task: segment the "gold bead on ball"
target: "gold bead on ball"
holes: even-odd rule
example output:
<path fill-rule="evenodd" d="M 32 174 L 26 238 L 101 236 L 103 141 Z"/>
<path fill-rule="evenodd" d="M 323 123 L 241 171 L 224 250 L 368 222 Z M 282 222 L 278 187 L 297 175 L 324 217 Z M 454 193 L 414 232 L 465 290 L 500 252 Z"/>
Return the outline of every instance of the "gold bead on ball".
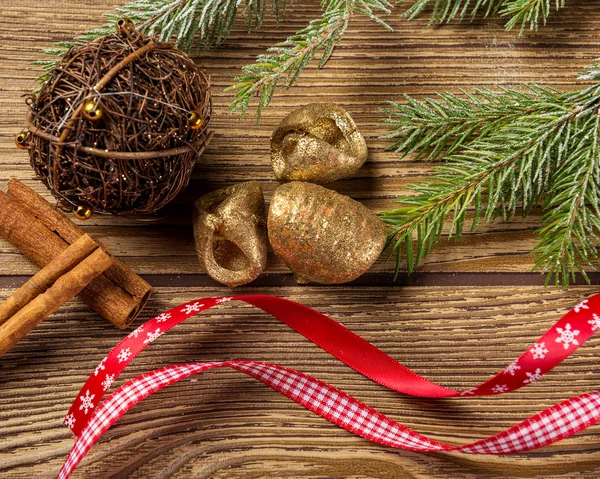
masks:
<path fill-rule="evenodd" d="M 88 220 L 92 215 L 92 211 L 89 207 L 83 206 L 78 206 L 74 211 L 74 213 L 75 217 L 79 220 Z"/>
<path fill-rule="evenodd" d="M 121 36 L 128 36 L 135 31 L 135 27 L 134 22 L 129 18 L 121 18 L 116 22 L 115 27 L 116 32 Z"/>
<path fill-rule="evenodd" d="M 199 112 L 197 111 L 191 111 L 188 117 L 188 123 L 190 127 L 192 130 L 196 130 L 200 129 L 204 126 L 205 122 L 204 116 Z"/>
<path fill-rule="evenodd" d="M 29 133 L 27 129 L 25 129 L 18 133 L 15 137 L 15 143 L 18 149 L 26 149 L 28 148 L 27 139 Z"/>
<path fill-rule="evenodd" d="M 102 118 L 103 112 L 100 106 L 93 100 L 89 100 L 84 104 L 83 113 L 86 118 L 91 121 L 97 121 Z"/>

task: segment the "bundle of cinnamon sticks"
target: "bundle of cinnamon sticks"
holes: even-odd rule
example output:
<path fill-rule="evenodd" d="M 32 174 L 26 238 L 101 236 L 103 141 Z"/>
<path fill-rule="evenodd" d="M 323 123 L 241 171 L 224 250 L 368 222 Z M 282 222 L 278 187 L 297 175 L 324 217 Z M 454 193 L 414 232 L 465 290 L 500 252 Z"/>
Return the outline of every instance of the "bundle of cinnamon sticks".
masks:
<path fill-rule="evenodd" d="M 28 308 L 26 312 L 36 308 L 42 308 L 46 314 L 67 296 L 77 294 L 84 301 L 118 328 L 125 328 L 135 318 L 146 303 L 151 293 L 151 286 L 121 262 L 113 258 L 103 245 L 88 236 L 76 225 L 43 198 L 19 181 L 12 178 L 9 182 L 7 195 L 0 191 L 0 235 L 11 243 L 30 259 L 42 267 L 49 267 L 37 275 L 13 297 L 0 307 L 0 336 L 7 333 L 6 325 Z"/>
<path fill-rule="evenodd" d="M 28 281 L 7 300 L 0 305 L 0 357 L 9 350 L 38 324 L 45 319 L 67 301 L 76 295 L 113 264 L 114 260 L 111 256 L 101 249 L 99 244 L 89 235 L 83 235 Z"/>

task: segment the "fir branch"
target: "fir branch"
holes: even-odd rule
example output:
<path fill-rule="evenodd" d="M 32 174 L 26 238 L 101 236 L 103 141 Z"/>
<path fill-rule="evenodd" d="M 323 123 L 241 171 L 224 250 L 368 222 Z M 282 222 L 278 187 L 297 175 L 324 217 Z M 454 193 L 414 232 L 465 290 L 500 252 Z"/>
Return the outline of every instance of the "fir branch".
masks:
<path fill-rule="evenodd" d="M 484 224 L 500 216 L 506 221 L 520 208 L 524 217 L 535 207 L 542 206 L 548 211 L 543 220 L 549 225 L 540 231 L 540 243 L 536 249 L 538 260 L 536 265 L 565 284 L 570 280 L 567 272 L 582 271 L 594 257 L 599 220 L 585 206 L 588 196 L 600 195 L 597 175 L 592 179 L 580 172 L 590 171 L 597 174 L 596 124 L 588 119 L 596 117 L 600 95 L 600 85 L 572 93 L 564 93 L 532 85 L 523 91 L 503 89 L 499 92 L 480 90 L 463 98 L 448 94 L 420 102 L 409 98 L 407 106 L 392 102 L 386 122 L 393 130 L 389 137 L 397 140 L 391 148 L 403 155 L 413 153 L 423 157 L 429 149 L 429 157 L 448 160 L 434 169 L 434 174 L 419 184 L 409 187 L 416 195 L 399 198 L 399 208 L 381 212 L 382 220 L 391 225 L 389 243 L 400 257 L 401 246 L 406 249 L 407 267 L 409 274 L 442 236 L 445 219 L 451 218 L 449 237 L 459 237 L 466 226 L 467 212 L 473 212 L 472 231 L 476 230 L 483 219 Z M 564 203 L 568 195 L 571 209 Z M 578 188 L 584 191 L 577 197 Z"/>
<path fill-rule="evenodd" d="M 472 22 L 477 15 L 481 14 L 485 17 L 496 13 L 509 18 L 505 26 L 508 31 L 521 24 L 520 35 L 529 26 L 530 30 L 534 31 L 538 29 L 540 22 L 544 25 L 552 10 L 553 3 L 556 10 L 564 8 L 567 0 L 432 0 L 414 0 L 413 4 L 402 14 L 410 20 L 418 16 L 432 4 L 433 8 L 430 17 L 430 24 L 449 22 L 455 19 L 463 20 L 467 16 Z M 407 0 L 397 0 L 401 4 Z"/>
<path fill-rule="evenodd" d="M 568 286 L 570 275 L 573 280 L 575 271 L 579 271 L 589 282 L 584 267 L 594 268 L 592 261 L 599 261 L 596 247 L 600 242 L 598 235 L 600 228 L 600 146 L 599 141 L 600 119 L 597 108 L 594 114 L 579 119 L 580 126 L 570 140 L 570 154 L 557 169 L 552 187 L 552 193 L 545 205 L 546 212 L 542 219 L 546 225 L 537 232 L 541 240 L 534 251 L 538 256 L 536 266 L 548 274 L 547 284 L 553 276 L 557 285 L 561 282 L 564 287 Z"/>
<path fill-rule="evenodd" d="M 506 24 L 506 29 L 509 30 L 520 24 L 520 34 L 522 35 L 527 27 L 532 31 L 537 31 L 541 21 L 544 26 L 552 10 L 552 3 L 556 4 L 554 9 L 558 10 L 565 7 L 566 0 L 555 0 L 553 3 L 552 0 L 505 0 L 500 11 L 501 15 L 511 17 Z"/>
<path fill-rule="evenodd" d="M 91 41 L 114 32 L 116 21 L 121 18 L 129 18 L 135 23 L 138 30 L 146 34 L 155 36 L 162 41 L 173 41 L 177 47 L 187 52 L 200 49 L 205 50 L 218 46 L 228 37 L 239 8 L 243 6 L 243 12 L 249 29 L 253 30 L 261 26 L 268 12 L 275 16 L 277 20 L 286 7 L 286 0 L 271 0 L 271 9 L 267 8 L 267 0 L 135 0 L 105 15 L 106 23 L 100 27 L 90 30 L 70 41 L 61 42 L 45 50 L 46 54 L 56 57 L 62 57 L 71 47 L 84 42 Z M 34 63 L 44 68 L 44 74 L 39 77 L 39 81 L 45 81 L 49 73 L 56 64 L 58 60 L 47 60 Z"/>
<path fill-rule="evenodd" d="M 585 72 L 580 72 L 579 77 L 580 80 L 600 80 L 600 58 L 597 58 L 593 64 L 587 66 Z"/>
<path fill-rule="evenodd" d="M 429 25 L 444 23 L 456 19 L 462 20 L 467 16 L 472 20 L 480 13 L 487 17 L 489 15 L 498 11 L 502 5 L 504 0 L 477 0 L 473 1 L 469 0 L 415 0 L 412 4 L 402 15 L 410 20 L 417 17 L 433 3 L 433 9 L 430 18 Z M 404 4 L 408 0 L 398 0 L 398 4 Z"/>
<path fill-rule="evenodd" d="M 415 153 L 417 159 L 424 157 L 429 161 L 439 160 L 441 156 L 450 154 L 468 142 L 476 131 L 481 138 L 494 129 L 498 124 L 516 119 L 520 116 L 535 111 L 536 105 L 546 102 L 556 102 L 560 94 L 558 90 L 531 85 L 525 85 L 526 91 L 511 90 L 500 87 L 501 95 L 489 89 L 478 89 L 471 93 L 461 90 L 462 96 L 450 93 L 439 93 L 437 99 L 431 98 L 421 101 L 405 96 L 408 105 L 402 105 L 396 102 L 390 102 L 390 108 L 383 109 L 389 116 L 383 120 L 392 131 L 383 137 L 397 140 L 387 149 L 396 152 L 404 156 Z"/>
<path fill-rule="evenodd" d="M 271 101 L 276 89 L 283 86 L 289 88 L 294 85 L 300 74 L 310 61 L 320 53 L 319 68 L 323 67 L 331 55 L 334 48 L 341 40 L 351 18 L 355 14 L 362 14 L 386 28 L 392 30 L 376 13 L 390 14 L 391 4 L 386 0 L 329 0 L 322 16 L 318 19 L 311 21 L 308 26 L 278 45 L 268 50 L 267 54 L 259 56 L 254 64 L 245 66 L 241 75 L 236 78 L 236 83 L 225 91 L 235 91 L 234 99 L 230 107 L 231 111 L 241 110 L 243 116 L 253 98 L 258 97 L 258 109 L 257 114 L 259 121 L 261 112 Z"/>

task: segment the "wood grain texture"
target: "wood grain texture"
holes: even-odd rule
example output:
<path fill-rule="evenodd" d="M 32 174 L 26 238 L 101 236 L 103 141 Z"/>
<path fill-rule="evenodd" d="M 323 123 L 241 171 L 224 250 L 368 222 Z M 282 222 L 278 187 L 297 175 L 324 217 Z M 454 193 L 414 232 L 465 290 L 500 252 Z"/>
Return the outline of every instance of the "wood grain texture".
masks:
<path fill-rule="evenodd" d="M 317 1 L 301 0 L 291 5 L 279 28 L 269 19 L 261 31 L 248 37 L 244 24 L 238 22 L 225 46 L 198 60 L 213 76 L 215 138 L 196 169 L 191 186 L 153 224 L 97 216 L 82 226 L 117 256 L 159 288 L 141 319 L 195 297 L 226 294 L 228 289 L 210 285 L 196 261 L 191 228 L 191 202 L 205 192 L 250 178 L 261 181 L 269 199 L 276 187 L 269 159 L 269 136 L 276 125 L 291 109 L 316 100 L 339 102 L 350 111 L 370 145 L 369 161 L 354 177 L 332 185 L 377 210 L 385 207 L 412 182 L 430 173 L 432 164 L 397 159 L 383 147 L 380 107 L 404 93 L 423 97 L 437 91 L 533 81 L 565 89 L 577 88 L 576 73 L 599 54 L 597 40 L 600 13 L 594 0 L 573 0 L 536 35 L 505 33 L 499 18 L 426 30 L 426 18 L 408 23 L 397 14 L 389 19 L 396 32 L 388 32 L 362 19 L 355 20 L 324 71 L 309 65 L 295 88 L 278 94 L 258 127 L 252 115 L 241 121 L 226 111 L 232 95 L 223 92 L 243 66 L 319 14 Z M 97 444 L 73 477 L 82 478 L 356 478 L 595 478 L 600 476 L 599 426 L 552 447 L 524 455 L 497 457 L 402 452 L 376 446 L 342 431 L 253 380 L 230 370 L 201 375 L 166 389 L 135 407 Z M 327 313 L 396 358 L 430 378 L 456 388 L 471 387 L 508 364 L 571 306 L 596 289 L 578 286 L 566 291 L 529 286 L 541 277 L 528 275 L 539 214 L 526 219 L 494 224 L 457 242 L 444 242 L 427 258 L 421 273 L 410 280 L 419 287 L 389 287 L 391 265 L 380 261 L 363 281 L 370 286 L 296 287 L 284 265 L 271 255 L 267 273 L 258 284 L 238 291 L 282 295 Z M 156 367 L 179 362 L 247 358 L 273 362 L 302 370 L 345 390 L 418 431 L 456 445 L 494 433 L 556 402 L 597 388 L 600 343 L 596 337 L 543 380 L 505 397 L 438 401 L 406 398 L 376 385 L 347 368 L 270 317 L 247 306 L 227 304 L 213 314 L 200 316 L 165 336 L 133 362 L 122 380 Z M 61 421 L 83 382 L 108 350 L 124 336 L 76 300 L 43 323 L 0 361 L 0 478 L 54 478 L 73 442 Z M 0 35 L 0 189 L 6 189 L 8 178 L 17 177 L 48 197 L 42 185 L 34 179 L 25 153 L 14 148 L 13 137 L 23 124 L 25 105 L 21 95 L 30 90 L 38 70 L 28 62 L 42 57 L 42 48 L 99 24 L 100 16 L 125 0 L 3 0 Z M 36 268 L 5 241 L 0 240 L 0 300 L 9 296 Z"/>

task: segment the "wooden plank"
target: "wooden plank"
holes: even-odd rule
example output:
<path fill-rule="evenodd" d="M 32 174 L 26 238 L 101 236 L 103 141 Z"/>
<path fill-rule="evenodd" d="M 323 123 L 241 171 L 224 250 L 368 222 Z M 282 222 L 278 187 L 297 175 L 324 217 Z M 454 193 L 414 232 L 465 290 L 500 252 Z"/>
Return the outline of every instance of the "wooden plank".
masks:
<path fill-rule="evenodd" d="M 111 477 L 152 478 L 345 477 L 410 478 L 566 477 L 591 478 L 600 475 L 599 425 L 547 449 L 516 456 L 492 457 L 449 454 L 417 454 L 376 446 L 341 430 L 253 380 L 232 371 L 224 370 L 199 376 L 170 387 L 137 406 L 107 433 L 72 477 L 91 479 Z M 239 290 L 275 294 L 299 301 L 328 314 L 425 377 L 459 389 L 472 387 L 511 362 L 574 304 L 595 290 L 588 287 L 574 287 L 567 292 L 537 287 L 458 287 L 382 288 L 275 287 Z M 597 389 L 597 358 L 600 353 L 599 338 L 594 338 L 542 380 L 507 396 L 442 400 L 415 399 L 394 393 L 365 379 L 271 317 L 241 303 L 229 303 L 189 321 L 162 337 L 132 363 L 118 383 L 148 370 L 174 363 L 248 358 L 277 363 L 307 372 L 344 390 L 421 433 L 452 444 L 467 442 L 499 431 L 563 399 Z M 2 359 L 0 398 L 0 476 L 13 478 L 54 477 L 73 442 L 61 421 L 82 384 L 108 350 L 122 338 L 124 333 L 110 327 L 80 303 L 72 302 L 35 330 Z M 222 288 L 160 288 L 143 314 L 145 319 L 179 303 L 199 297 L 222 294 Z M 0 290 L 0 299 L 8 296 L 12 290 Z"/>
<path fill-rule="evenodd" d="M 264 114 L 261 125 L 256 125 L 252 114 L 242 121 L 227 111 L 232 95 L 223 92 L 244 65 L 318 15 L 318 3 L 302 0 L 291 5 L 279 28 L 271 18 L 258 33 L 248 35 L 243 22 L 238 22 L 225 46 L 197 60 L 212 74 L 215 111 L 213 126 L 216 136 L 196 169 L 191 186 L 175 204 L 165 210 L 160 226 L 107 217 L 96 217 L 89 222 L 89 230 L 105 238 L 109 246 L 141 273 L 190 274 L 201 272 L 195 261 L 189 225 L 191 201 L 213 189 L 251 178 L 263 182 L 269 199 L 276 186 L 269 161 L 269 136 L 279 121 L 294 108 L 315 100 L 338 102 L 348 108 L 368 140 L 370 151 L 369 161 L 353 178 L 340 181 L 331 186 L 377 210 L 390 207 L 392 199 L 406 191 L 406 186 L 430 172 L 431 164 L 397 159 L 393 153 L 383 151 L 387 143 L 378 137 L 385 132 L 380 123 L 381 106 L 405 93 L 421 97 L 438 91 L 501 84 L 514 86 L 521 82 L 533 81 L 565 89 L 577 88 L 576 74 L 598 54 L 595 32 L 600 18 L 600 11 L 588 0 L 570 0 L 566 9 L 551 16 L 549 24 L 538 33 L 518 38 L 515 32 L 506 33 L 499 18 L 427 29 L 425 16 L 410 23 L 399 17 L 400 8 L 389 20 L 395 31 L 389 32 L 360 17 L 353 20 L 344 39 L 325 69 L 319 70 L 313 63 L 308 67 L 295 88 L 279 93 Z M 44 186 L 34 181 L 26 153 L 15 149 L 11 140 L 20 127 L 26 109 L 21 95 L 29 91 L 39 70 L 28 63 L 32 60 L 43 58 L 42 49 L 61 39 L 66 39 L 101 22 L 101 14 L 120 4 L 121 0 L 79 2 L 75 0 L 39 2 L 24 0 L 3 6 L 3 22 L 0 26 L 0 104 L 3 113 L 0 117 L 0 188 L 5 188 L 7 180 L 14 175 L 44 193 Z M 534 232 L 540 215 L 534 214 L 524 222 L 517 218 L 509 224 L 493 224 L 475 234 L 466 233 L 464 240 L 456 244 L 444 242 L 424 262 L 423 271 L 478 271 L 525 272 L 531 269 L 534 259 L 527 254 L 536 243 Z M 0 240 L 0 275 L 18 271 L 28 275 L 36 270 L 9 245 Z M 275 257 L 269 259 L 269 272 L 282 273 L 288 271 Z M 394 264 L 380 262 L 373 271 L 389 271 Z"/>

